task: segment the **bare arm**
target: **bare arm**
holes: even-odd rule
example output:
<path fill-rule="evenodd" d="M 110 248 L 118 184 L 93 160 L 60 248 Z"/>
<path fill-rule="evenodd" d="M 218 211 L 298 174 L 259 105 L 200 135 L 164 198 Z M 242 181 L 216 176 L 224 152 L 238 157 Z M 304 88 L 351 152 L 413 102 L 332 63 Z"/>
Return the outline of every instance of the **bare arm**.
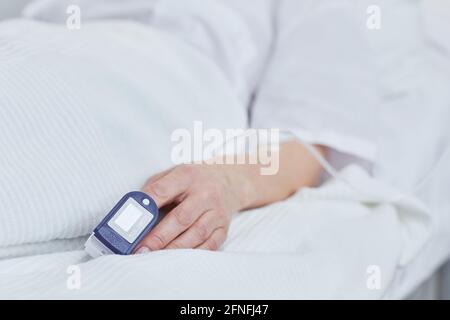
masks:
<path fill-rule="evenodd" d="M 322 169 L 318 163 L 300 143 L 292 141 L 281 145 L 279 152 L 280 163 L 278 172 L 273 175 L 261 175 L 261 165 L 257 164 L 233 165 L 183 165 L 161 173 L 149 179 L 143 189 L 147 193 L 154 198 L 159 207 L 169 205 L 175 207 L 167 215 L 143 241 L 137 251 L 141 253 L 162 249 L 191 248 L 214 250 L 218 249 L 225 240 L 230 222 L 232 213 L 246 209 L 262 206 L 285 199 L 301 188 L 314 186 L 318 180 Z M 320 152 L 324 152 L 323 148 L 317 147 Z"/>
<path fill-rule="evenodd" d="M 241 174 L 248 183 L 246 192 L 243 195 L 240 209 L 248 209 L 262 206 L 285 199 L 303 187 L 310 187 L 315 186 L 318 182 L 322 169 L 320 165 L 312 155 L 298 142 L 292 141 L 281 145 L 279 155 L 280 162 L 278 174 L 272 175 L 260 175 L 260 165 L 246 165 L 236 168 L 231 168 L 231 170 L 242 170 Z M 326 150 L 322 147 L 317 146 L 320 153 L 324 154 Z"/>

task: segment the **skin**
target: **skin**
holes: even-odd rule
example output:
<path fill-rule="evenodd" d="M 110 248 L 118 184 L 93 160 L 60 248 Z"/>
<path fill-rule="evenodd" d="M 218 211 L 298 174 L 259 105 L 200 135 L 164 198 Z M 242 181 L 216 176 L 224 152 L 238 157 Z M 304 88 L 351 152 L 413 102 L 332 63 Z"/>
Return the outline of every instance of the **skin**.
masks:
<path fill-rule="evenodd" d="M 280 162 L 278 174 L 266 176 L 260 175 L 260 165 L 213 165 L 203 164 L 178 166 L 151 177 L 142 189 L 153 198 L 159 207 L 168 207 L 172 208 L 164 218 L 138 246 L 136 253 L 146 253 L 152 251 L 164 249 L 182 249 L 193 248 L 209 250 L 218 250 L 226 238 L 232 214 L 243 210 L 267 205 L 287 198 L 303 187 L 311 187 L 316 185 L 322 170 L 320 165 L 300 143 L 293 141 L 281 145 L 279 151 Z M 324 148 L 317 146 L 317 148 L 324 155 Z"/>

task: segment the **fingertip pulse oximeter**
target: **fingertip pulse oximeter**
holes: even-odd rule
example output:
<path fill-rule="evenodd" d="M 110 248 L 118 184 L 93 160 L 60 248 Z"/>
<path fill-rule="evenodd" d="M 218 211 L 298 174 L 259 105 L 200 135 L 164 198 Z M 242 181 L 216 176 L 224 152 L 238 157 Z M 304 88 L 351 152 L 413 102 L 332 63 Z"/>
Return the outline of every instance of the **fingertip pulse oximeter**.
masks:
<path fill-rule="evenodd" d="M 126 255 L 132 254 L 139 243 L 152 229 L 158 221 L 159 215 L 158 207 L 153 199 L 146 194 L 141 192 L 130 192 L 123 197 L 100 223 L 94 230 L 85 245 L 85 250 L 91 257 L 95 258 L 100 256 L 113 254 Z"/>

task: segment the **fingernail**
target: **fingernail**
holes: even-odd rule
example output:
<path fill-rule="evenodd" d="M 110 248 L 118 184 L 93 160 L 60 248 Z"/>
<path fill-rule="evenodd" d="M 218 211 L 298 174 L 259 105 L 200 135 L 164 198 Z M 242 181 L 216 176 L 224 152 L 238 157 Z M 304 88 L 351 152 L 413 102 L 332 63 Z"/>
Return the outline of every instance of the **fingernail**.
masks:
<path fill-rule="evenodd" d="M 144 246 L 140 247 L 136 252 L 136 254 L 143 254 L 150 253 L 151 251 L 148 247 Z"/>

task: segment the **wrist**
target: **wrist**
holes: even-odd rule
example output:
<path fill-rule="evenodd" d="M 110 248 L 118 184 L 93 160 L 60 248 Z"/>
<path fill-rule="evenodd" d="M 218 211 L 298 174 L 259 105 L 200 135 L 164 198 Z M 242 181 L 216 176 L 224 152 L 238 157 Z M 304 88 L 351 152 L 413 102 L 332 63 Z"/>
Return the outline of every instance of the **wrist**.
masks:
<path fill-rule="evenodd" d="M 236 174 L 236 195 L 237 201 L 239 205 L 239 211 L 252 208 L 258 207 L 264 205 L 265 200 L 268 186 L 264 184 L 261 180 L 260 169 L 260 165 L 238 165 L 234 167 Z"/>
<path fill-rule="evenodd" d="M 221 169 L 225 171 L 225 175 L 227 182 L 227 192 L 230 196 L 232 205 L 231 211 L 237 212 L 254 207 L 259 200 L 259 193 L 255 173 L 257 168 L 252 168 L 252 165 L 223 165 Z"/>

